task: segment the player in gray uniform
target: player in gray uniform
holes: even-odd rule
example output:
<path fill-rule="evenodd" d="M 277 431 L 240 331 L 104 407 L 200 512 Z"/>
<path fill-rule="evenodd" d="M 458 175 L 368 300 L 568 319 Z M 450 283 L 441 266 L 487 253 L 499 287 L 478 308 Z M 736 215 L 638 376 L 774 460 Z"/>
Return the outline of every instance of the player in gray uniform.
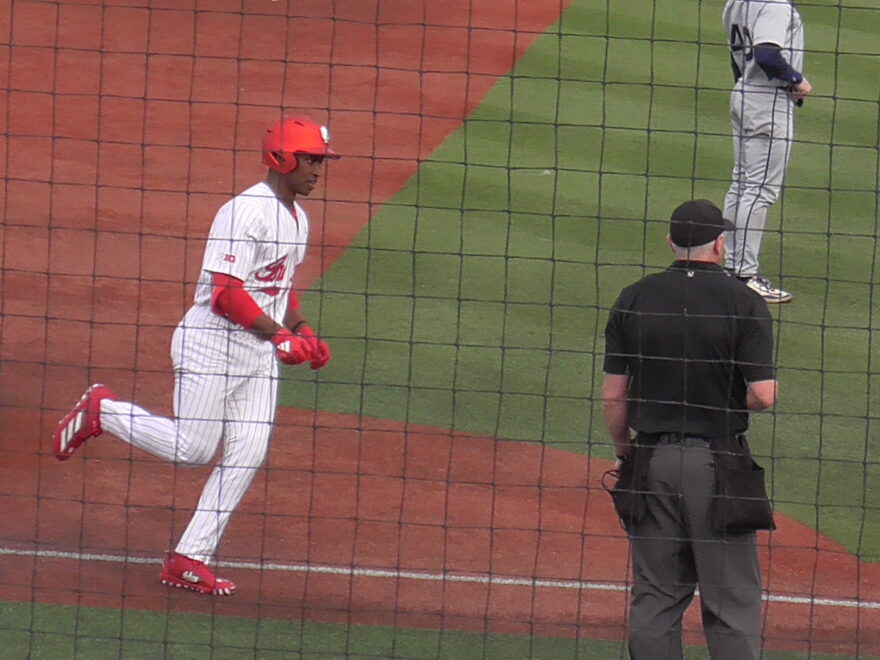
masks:
<path fill-rule="evenodd" d="M 734 154 L 733 180 L 725 200 L 724 217 L 734 223 L 736 230 L 727 234 L 729 249 L 726 266 L 769 303 L 783 303 L 792 300 L 792 294 L 775 287 L 759 271 L 759 254 L 769 208 L 779 197 L 786 173 L 793 136 L 793 108 L 812 92 L 812 87 L 803 74 L 804 29 L 801 17 L 790 0 L 728 0 L 723 13 L 723 22 L 729 42 L 735 84 L 731 95 L 730 110 L 733 132 Z"/>

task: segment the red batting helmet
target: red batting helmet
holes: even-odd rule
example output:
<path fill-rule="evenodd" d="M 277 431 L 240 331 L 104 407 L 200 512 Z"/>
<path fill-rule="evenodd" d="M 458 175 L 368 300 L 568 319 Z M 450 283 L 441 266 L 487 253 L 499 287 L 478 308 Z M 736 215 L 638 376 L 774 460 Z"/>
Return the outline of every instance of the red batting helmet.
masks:
<path fill-rule="evenodd" d="M 329 148 L 329 133 L 326 127 L 303 117 L 295 117 L 282 120 L 267 129 L 262 139 L 262 163 L 282 174 L 287 174 L 296 169 L 298 163 L 295 154 L 302 153 L 333 158 L 340 157 Z"/>

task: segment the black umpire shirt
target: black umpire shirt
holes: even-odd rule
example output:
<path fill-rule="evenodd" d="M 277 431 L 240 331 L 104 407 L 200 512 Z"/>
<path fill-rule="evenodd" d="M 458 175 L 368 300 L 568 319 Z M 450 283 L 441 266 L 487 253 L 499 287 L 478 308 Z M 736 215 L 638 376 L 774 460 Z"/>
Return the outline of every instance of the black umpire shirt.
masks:
<path fill-rule="evenodd" d="M 728 437 L 745 431 L 749 425 L 746 404 L 747 383 L 775 379 L 775 370 L 772 363 L 772 324 L 766 301 L 722 268 L 714 263 L 677 261 L 667 270 L 646 277 L 623 290 L 611 311 L 605 331 L 606 347 L 604 367 L 605 373 L 631 376 L 628 400 L 628 421 L 631 428 L 644 433 L 676 432 L 707 437 Z"/>

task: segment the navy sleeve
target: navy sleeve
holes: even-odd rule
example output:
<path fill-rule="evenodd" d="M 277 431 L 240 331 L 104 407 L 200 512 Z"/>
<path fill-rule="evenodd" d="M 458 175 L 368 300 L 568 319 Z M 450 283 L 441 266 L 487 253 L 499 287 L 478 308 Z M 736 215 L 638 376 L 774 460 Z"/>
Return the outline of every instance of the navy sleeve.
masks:
<path fill-rule="evenodd" d="M 790 66 L 783 56 L 778 45 L 767 43 L 763 43 L 755 46 L 754 51 L 755 61 L 758 65 L 765 73 L 769 79 L 778 79 L 791 85 L 796 85 L 803 81 L 803 75 Z"/>

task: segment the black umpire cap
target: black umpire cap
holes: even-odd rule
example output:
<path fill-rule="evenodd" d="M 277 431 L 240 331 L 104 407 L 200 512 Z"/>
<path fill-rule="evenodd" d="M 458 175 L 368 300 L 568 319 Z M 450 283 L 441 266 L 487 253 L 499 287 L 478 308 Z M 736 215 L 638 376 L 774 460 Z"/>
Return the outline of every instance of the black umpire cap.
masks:
<path fill-rule="evenodd" d="M 715 240 L 722 232 L 735 230 L 735 226 L 728 220 L 723 218 L 721 210 L 711 201 L 702 199 L 684 202 L 673 211 L 670 222 L 670 237 L 673 243 L 680 247 L 691 247 L 703 245 Z"/>

